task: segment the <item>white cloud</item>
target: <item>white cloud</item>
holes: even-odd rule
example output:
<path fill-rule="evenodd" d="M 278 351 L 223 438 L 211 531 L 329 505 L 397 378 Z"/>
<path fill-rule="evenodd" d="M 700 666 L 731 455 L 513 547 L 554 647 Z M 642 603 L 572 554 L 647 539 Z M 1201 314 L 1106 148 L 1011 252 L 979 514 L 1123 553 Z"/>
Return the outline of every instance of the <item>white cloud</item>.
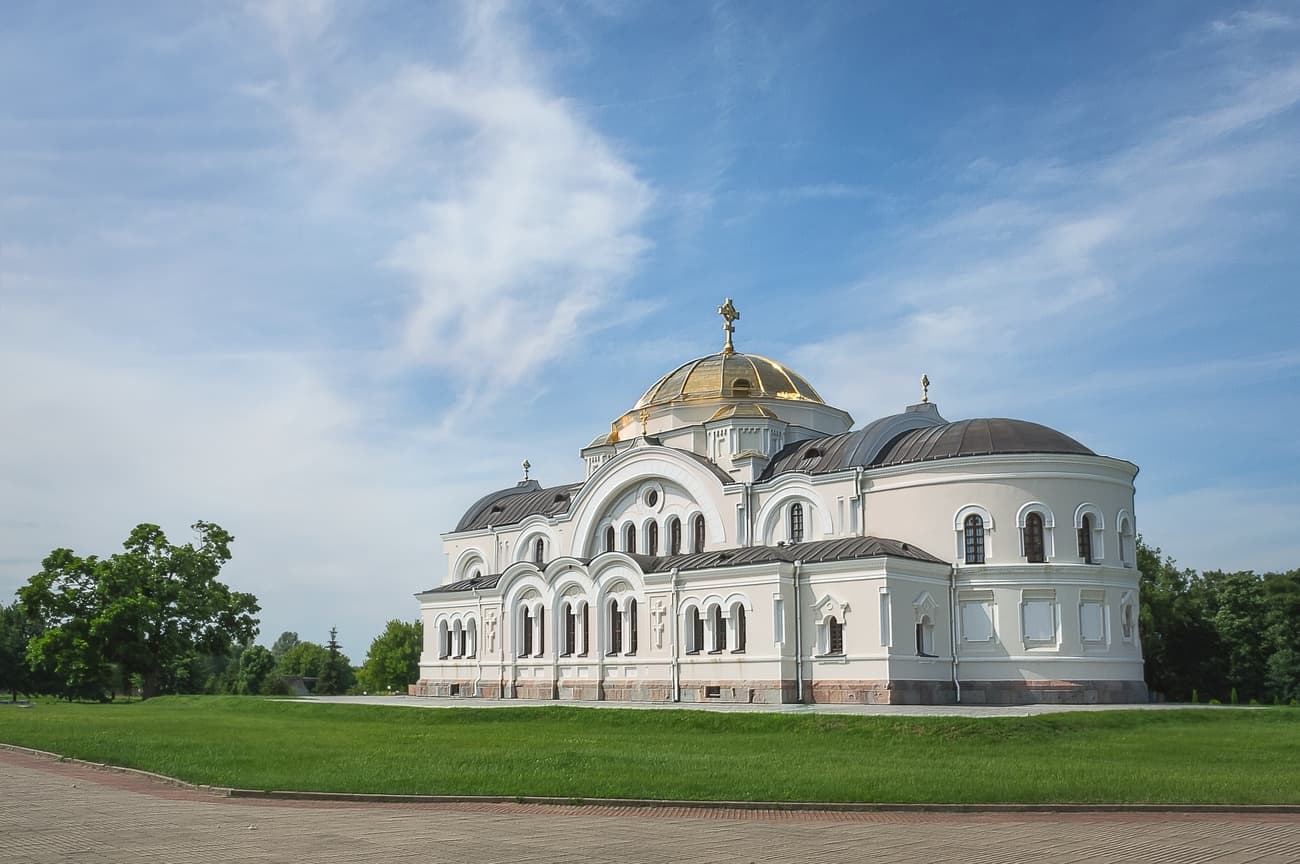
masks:
<path fill-rule="evenodd" d="M 395 227 L 395 241 L 385 264 L 406 278 L 411 290 L 393 359 L 398 365 L 423 365 L 457 381 L 462 398 L 452 413 L 495 400 L 510 388 L 539 374 L 549 361 L 575 349 L 588 322 L 617 298 L 619 286 L 633 271 L 647 244 L 640 226 L 654 194 L 610 143 L 588 124 L 571 103 L 543 89 L 544 77 L 518 26 L 496 4 L 466 4 L 462 32 L 463 55 L 442 64 L 408 63 L 368 84 L 325 93 L 289 86 L 275 90 L 272 100 L 291 124 L 299 147 L 327 207 L 345 209 L 382 203 Z M 304 81 L 311 79 L 312 52 L 297 47 L 292 66 L 307 65 Z"/>

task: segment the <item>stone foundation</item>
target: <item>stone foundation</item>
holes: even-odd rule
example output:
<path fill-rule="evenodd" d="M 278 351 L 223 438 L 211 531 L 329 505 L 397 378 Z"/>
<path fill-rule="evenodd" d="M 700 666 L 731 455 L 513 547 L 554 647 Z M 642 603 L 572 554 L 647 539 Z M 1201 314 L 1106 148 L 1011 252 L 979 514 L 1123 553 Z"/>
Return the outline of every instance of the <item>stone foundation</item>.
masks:
<path fill-rule="evenodd" d="M 680 687 L 680 701 L 684 703 L 716 702 L 766 704 L 781 704 L 785 693 L 781 681 L 720 681 L 699 681 L 683 682 Z"/>
<path fill-rule="evenodd" d="M 955 691 L 951 681 L 897 681 L 859 680 L 855 681 L 824 681 L 804 682 L 804 697 L 806 702 L 817 704 L 927 705 L 955 704 Z"/>
<path fill-rule="evenodd" d="M 961 686 L 961 704 L 1013 705 L 1018 704 L 1112 704 L 1145 703 L 1149 700 L 1147 688 L 1144 681 L 962 681 Z"/>
<path fill-rule="evenodd" d="M 1143 681 L 962 681 L 961 686 L 961 705 L 1075 704 L 1117 704 L 1148 702 L 1147 688 Z M 951 681 L 896 681 L 858 680 L 803 682 L 803 701 L 814 704 L 955 705 L 956 695 Z M 615 680 L 600 682 L 581 680 L 527 680 L 506 683 L 505 698 L 577 701 L 672 702 L 673 690 L 671 681 Z M 732 703 L 779 704 L 796 702 L 797 685 L 796 681 L 750 681 L 721 680 L 682 682 L 681 703 Z M 458 680 L 423 680 L 407 689 L 411 696 L 503 698 L 499 681 Z"/>

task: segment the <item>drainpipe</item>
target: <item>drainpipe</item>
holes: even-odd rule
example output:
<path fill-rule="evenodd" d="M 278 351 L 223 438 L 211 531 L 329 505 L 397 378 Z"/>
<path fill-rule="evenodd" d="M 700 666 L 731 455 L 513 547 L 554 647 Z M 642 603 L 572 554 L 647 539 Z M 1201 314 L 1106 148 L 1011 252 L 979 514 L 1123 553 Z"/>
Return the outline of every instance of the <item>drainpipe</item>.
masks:
<path fill-rule="evenodd" d="M 958 609 L 956 603 L 956 575 L 957 569 L 954 565 L 950 571 L 949 597 L 950 605 L 950 646 L 952 658 L 952 677 L 954 685 L 956 703 L 961 704 L 961 691 L 958 666 L 957 617 Z"/>
<path fill-rule="evenodd" d="M 485 629 L 481 596 L 476 587 L 473 592 L 477 606 L 476 630 L 474 648 L 476 663 L 476 675 L 474 687 L 474 695 L 479 697 L 482 675 L 482 657 L 483 653 L 480 641 Z"/>
<path fill-rule="evenodd" d="M 802 561 L 796 560 L 793 564 L 794 597 L 795 617 L 795 647 L 797 698 L 798 703 L 804 703 L 802 684 L 803 684 L 801 623 L 802 615 L 800 582 L 799 578 Z"/>
<path fill-rule="evenodd" d="M 671 572 L 672 600 L 672 622 L 669 633 L 671 644 L 671 674 L 673 686 L 673 702 L 681 702 L 681 691 L 679 657 L 679 641 L 677 632 L 679 609 L 679 568 L 673 568 Z"/>
<path fill-rule="evenodd" d="M 855 487 L 857 494 L 859 505 L 859 519 L 858 536 L 866 536 L 865 523 L 865 492 L 863 486 L 863 468 L 860 466 L 855 466 Z"/>

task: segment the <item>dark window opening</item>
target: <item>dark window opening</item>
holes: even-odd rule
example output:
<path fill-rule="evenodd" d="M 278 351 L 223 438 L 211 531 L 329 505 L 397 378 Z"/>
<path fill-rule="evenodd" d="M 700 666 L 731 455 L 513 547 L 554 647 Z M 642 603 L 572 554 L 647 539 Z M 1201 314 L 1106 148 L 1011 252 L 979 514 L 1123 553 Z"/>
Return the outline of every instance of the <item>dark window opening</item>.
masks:
<path fill-rule="evenodd" d="M 844 653 L 843 646 L 843 626 L 836 617 L 831 617 L 828 622 L 828 654 L 835 655 L 839 655 Z"/>
<path fill-rule="evenodd" d="M 726 650 L 727 640 L 727 623 L 723 615 L 721 607 L 714 607 L 713 614 L 714 640 L 713 649 L 713 653 L 721 653 Z"/>
<path fill-rule="evenodd" d="M 539 538 L 535 541 L 534 552 L 534 563 L 540 566 L 544 564 L 545 543 L 543 538 Z"/>
<path fill-rule="evenodd" d="M 721 698 L 721 689 L 720 685 L 708 685 L 705 689 L 705 694 L 706 698 Z"/>
<path fill-rule="evenodd" d="M 736 630 L 736 647 L 732 653 L 744 653 L 746 646 L 747 637 L 746 624 L 746 617 L 744 608 L 740 606 L 736 606 L 733 611 L 732 615 Z"/>
<path fill-rule="evenodd" d="M 789 515 L 790 531 L 790 543 L 799 543 L 803 541 L 804 535 L 804 520 L 803 507 L 801 503 L 795 503 L 791 506 Z"/>
<path fill-rule="evenodd" d="M 629 622 L 629 640 L 628 655 L 635 655 L 637 651 L 638 630 L 637 621 L 637 603 L 634 598 L 629 600 L 629 610 L 628 614 Z"/>
<path fill-rule="evenodd" d="M 1026 518 L 1023 540 L 1026 559 L 1030 563 L 1045 563 L 1044 525 L 1041 514 L 1032 511 Z"/>
<path fill-rule="evenodd" d="M 972 514 L 964 519 L 964 541 L 965 563 L 970 564 L 985 564 L 985 540 L 983 520 L 981 516 Z"/>
<path fill-rule="evenodd" d="M 675 517 L 669 521 L 669 555 L 676 555 L 681 553 L 681 520 Z"/>
<path fill-rule="evenodd" d="M 625 534 L 624 552 L 633 553 L 637 552 L 636 545 L 637 538 L 635 525 L 629 524 L 626 529 Z"/>
<path fill-rule="evenodd" d="M 705 521 L 703 515 L 697 515 L 694 520 L 693 525 L 693 553 L 699 553 L 704 551 L 705 541 Z"/>
<path fill-rule="evenodd" d="M 532 655 L 533 651 L 533 620 L 529 610 L 525 609 L 522 614 L 522 620 L 521 624 L 522 634 L 522 656 L 526 657 Z"/>
<path fill-rule="evenodd" d="M 562 654 L 561 656 L 570 656 L 575 652 L 576 640 L 576 616 L 573 607 L 566 604 L 564 614 L 564 640 Z"/>
<path fill-rule="evenodd" d="M 609 654 L 614 655 L 621 653 L 622 649 L 622 617 L 618 610 L 616 601 L 610 600 L 609 609 L 611 628 L 610 643 Z"/>
<path fill-rule="evenodd" d="M 659 530 L 656 522 L 651 522 L 647 527 L 647 554 L 653 556 L 658 555 L 658 550 Z"/>
<path fill-rule="evenodd" d="M 616 533 L 613 525 L 606 528 L 605 537 L 605 551 L 610 552 L 615 550 L 616 538 Z"/>
<path fill-rule="evenodd" d="M 454 683 L 449 685 L 449 696 L 460 696 L 460 683 Z"/>
<path fill-rule="evenodd" d="M 1090 515 L 1085 514 L 1082 518 L 1081 522 L 1081 526 L 1078 530 L 1078 538 L 1079 556 L 1085 563 L 1090 564 L 1098 563 L 1094 560 L 1092 545 L 1092 520 Z"/>

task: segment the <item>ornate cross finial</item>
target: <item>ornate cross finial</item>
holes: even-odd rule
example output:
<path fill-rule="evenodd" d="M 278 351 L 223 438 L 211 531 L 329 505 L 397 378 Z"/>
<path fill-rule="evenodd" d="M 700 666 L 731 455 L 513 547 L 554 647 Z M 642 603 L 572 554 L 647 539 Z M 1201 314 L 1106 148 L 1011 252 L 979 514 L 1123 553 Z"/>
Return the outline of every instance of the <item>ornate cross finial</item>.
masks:
<path fill-rule="evenodd" d="M 728 355 L 736 353 L 732 341 L 732 335 L 734 331 L 734 321 L 738 320 L 741 316 L 735 308 L 732 302 L 731 298 L 726 298 L 725 303 L 717 308 L 717 313 L 724 318 L 724 323 L 723 328 L 726 333 L 726 338 L 723 353 Z"/>
<path fill-rule="evenodd" d="M 923 393 L 922 403 L 928 403 L 928 388 L 930 384 L 930 381 L 927 374 L 923 373 L 920 382 L 922 387 Z"/>
<path fill-rule="evenodd" d="M 524 481 L 527 481 L 529 478 L 529 472 L 531 468 L 530 462 L 526 459 L 522 461 L 523 477 Z"/>
<path fill-rule="evenodd" d="M 639 421 L 642 428 L 642 437 L 646 436 L 648 433 L 648 409 L 643 407 L 639 413 Z"/>

